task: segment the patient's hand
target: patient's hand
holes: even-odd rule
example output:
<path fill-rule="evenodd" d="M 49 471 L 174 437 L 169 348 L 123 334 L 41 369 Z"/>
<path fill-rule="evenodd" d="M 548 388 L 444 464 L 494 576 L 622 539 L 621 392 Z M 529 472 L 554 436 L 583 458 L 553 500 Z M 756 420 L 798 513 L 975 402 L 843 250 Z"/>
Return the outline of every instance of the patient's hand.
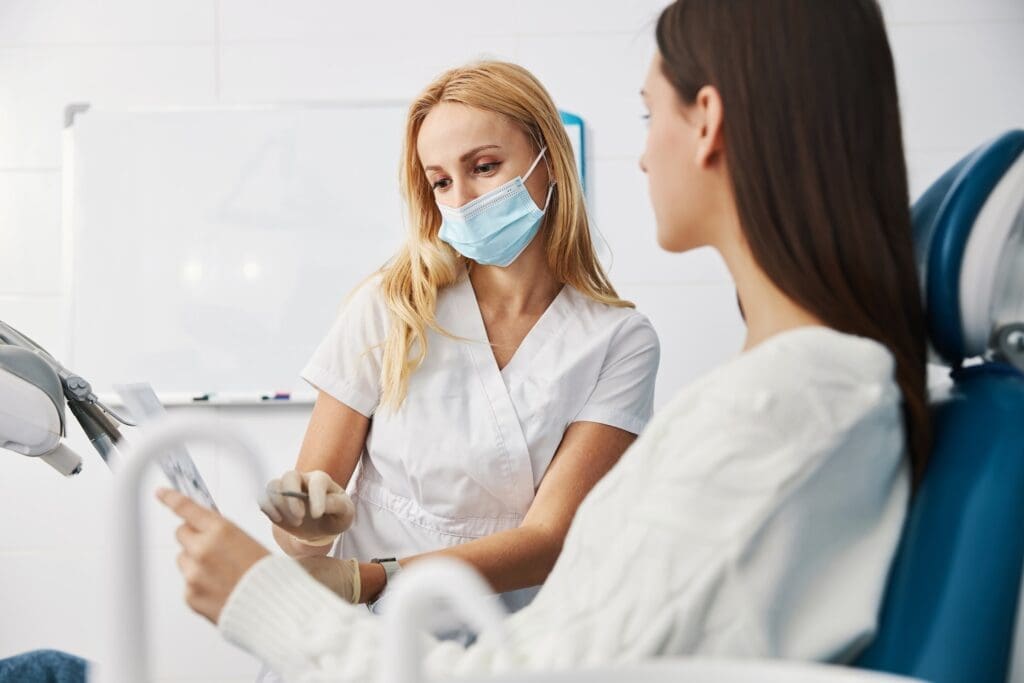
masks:
<path fill-rule="evenodd" d="M 216 624 L 226 601 L 243 575 L 258 561 L 269 554 L 268 550 L 218 513 L 202 506 L 176 491 L 160 488 L 156 497 L 184 521 L 176 532 L 176 538 L 183 548 L 176 561 L 186 582 L 186 601 L 192 609 Z"/>
<path fill-rule="evenodd" d="M 288 470 L 280 477 L 269 482 L 266 487 L 266 496 L 260 503 L 261 510 L 277 526 L 293 536 L 316 545 L 326 545 L 351 526 L 355 514 L 354 505 L 344 489 L 323 471 L 300 472 L 296 470 Z M 308 499 L 298 497 L 303 495 Z"/>

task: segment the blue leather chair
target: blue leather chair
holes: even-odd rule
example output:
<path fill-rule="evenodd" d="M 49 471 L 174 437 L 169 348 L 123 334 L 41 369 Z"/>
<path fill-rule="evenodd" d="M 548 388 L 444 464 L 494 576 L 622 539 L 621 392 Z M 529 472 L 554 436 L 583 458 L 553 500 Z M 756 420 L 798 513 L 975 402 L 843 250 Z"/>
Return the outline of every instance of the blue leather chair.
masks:
<path fill-rule="evenodd" d="M 1024 553 L 1024 304 L 1024 130 L 1009 132 L 964 158 L 933 184 L 913 207 L 915 239 L 925 298 L 932 352 L 952 368 L 952 385 L 931 398 L 934 421 L 934 447 L 929 468 L 912 502 L 898 553 L 890 576 L 876 638 L 856 664 L 861 667 L 922 678 L 937 683 L 1002 683 L 1007 680 L 1012 652 Z M 964 366 L 964 360 L 981 358 L 981 362 Z"/>

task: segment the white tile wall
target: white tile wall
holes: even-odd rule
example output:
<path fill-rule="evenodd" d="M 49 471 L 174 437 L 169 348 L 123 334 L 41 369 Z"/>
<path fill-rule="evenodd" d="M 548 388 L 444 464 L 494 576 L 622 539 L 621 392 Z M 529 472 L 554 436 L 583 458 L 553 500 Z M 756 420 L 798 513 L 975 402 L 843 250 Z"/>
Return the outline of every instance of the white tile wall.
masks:
<path fill-rule="evenodd" d="M 220 39 L 225 42 L 254 41 L 303 41 L 334 42 L 355 36 L 392 37 L 427 39 L 435 43 L 463 40 L 471 36 L 512 35 L 521 32 L 522 18 L 513 6 L 508 12 L 471 0 L 454 0 L 441 6 L 430 3 L 402 3 L 398 12 L 399 3 L 354 3 L 329 0 L 306 0 L 296 3 L 288 3 L 281 0 L 222 0 L 220 7 Z"/>
<path fill-rule="evenodd" d="M 35 294 L 0 294 L 0 310 L 3 316 L 1 319 L 23 332 L 56 356 L 67 357 L 68 348 L 64 320 L 64 297 L 59 295 Z"/>
<path fill-rule="evenodd" d="M 585 116 L 593 158 L 621 157 L 636 160 L 642 149 L 645 131 L 641 118 L 643 110 L 639 94 L 650 59 L 654 53 L 653 36 L 634 30 L 621 33 L 582 34 L 570 37 L 563 35 L 525 35 L 520 40 L 518 61 L 533 72 L 545 85 L 560 108 Z"/>
<path fill-rule="evenodd" d="M 967 0 L 881 0 L 888 22 L 895 24 L 923 24 L 1009 22 L 1024 20 L 1024 5 L 1018 0 L 986 0 L 982 2 L 971 2 Z"/>
<path fill-rule="evenodd" d="M 127 44 L 180 43 L 196 42 L 211 43 L 215 37 L 215 4 L 207 0 L 178 0 L 171 2 L 156 0 L 93 0 L 89 2 L 70 2 L 66 0 L 5 0 L 0 7 L 0 45 L 109 44 L 118 43 Z"/>
<path fill-rule="evenodd" d="M 67 353 L 59 275 L 60 132 L 66 103 L 81 101 L 130 106 L 350 98 L 409 98 L 441 69 L 484 55 L 515 60 L 535 71 L 561 107 L 581 114 L 587 120 L 593 217 L 614 252 L 613 282 L 651 317 L 663 340 L 657 403 L 662 404 L 683 384 L 734 353 L 742 342 L 742 329 L 728 275 L 717 256 L 707 250 L 677 257 L 657 250 L 645 182 L 636 165 L 645 135 L 638 92 L 653 48 L 651 25 L 664 0 L 511 0 L 497 5 L 468 0 L 439 4 L 400 0 L 355 3 L 329 0 L 0 0 L 0 315 L 58 353 Z M 1014 0 L 884 0 L 901 91 L 912 193 L 917 196 L 942 170 L 981 141 L 1024 122 L 1024 2 Z M 0 484 L 0 605 L 20 618 L 0 620 L 0 657 L 35 647 L 58 647 L 96 658 L 101 651 L 105 605 L 94 588 L 102 581 L 109 475 L 75 431 L 70 441 L 87 456 L 87 470 L 76 480 L 62 480 L 39 463 L 5 456 Z M 229 646 L 181 604 L 181 583 L 173 568 L 172 520 L 152 505 L 146 523 L 150 563 L 154 669 L 159 681 L 251 681 L 256 663 Z M 217 418 L 246 430 L 263 446 L 269 471 L 279 471 L 294 461 L 309 409 L 277 407 L 273 413 L 257 409 L 204 409 Z M 194 450 L 223 509 L 261 540 L 270 543 L 269 531 L 252 505 L 245 473 L 214 451 Z"/>
<path fill-rule="evenodd" d="M 905 143 L 911 153 L 936 149 L 969 150 L 987 137 L 1015 126 L 1020 126 L 1024 104 L 1024 72 L 1024 39 L 1020 22 L 1004 22 L 969 24 L 914 24 L 894 26 L 891 32 L 904 118 Z"/>
<path fill-rule="evenodd" d="M 54 168 L 60 166 L 60 136 L 65 105 L 72 102 L 101 102 L 116 105 L 144 106 L 211 103 L 215 96 L 215 47 L 211 44 L 150 44 L 35 45 L 0 48 L 0 169 L 42 167 Z"/>
<path fill-rule="evenodd" d="M 0 292 L 11 294 L 61 295 L 62 290 L 62 245 L 60 219 L 60 193 L 59 174 L 52 171 L 13 171 L 0 174 L 0 246 Z M 38 259 L 26 258 L 28 254 L 40 255 Z"/>
<path fill-rule="evenodd" d="M 514 36 L 475 37 L 457 41 L 436 41 L 422 37 L 403 39 L 399 50 L 393 42 L 381 40 L 379 35 L 363 33 L 325 42 L 258 42 L 226 43 L 221 50 L 221 95 L 224 102 L 248 101 L 351 99 L 408 99 L 440 71 L 451 65 L 475 58 L 514 58 L 516 41 Z"/>
<path fill-rule="evenodd" d="M 597 159 L 591 166 L 588 176 L 588 188 L 593 198 L 591 202 L 593 226 L 598 247 L 614 284 L 640 284 L 715 283 L 732 282 L 717 252 L 707 249 L 680 255 L 667 253 L 658 247 L 653 213 L 648 200 L 647 181 L 639 170 L 637 158 Z M 602 235 L 611 251 L 611 261 L 603 257 Z"/>

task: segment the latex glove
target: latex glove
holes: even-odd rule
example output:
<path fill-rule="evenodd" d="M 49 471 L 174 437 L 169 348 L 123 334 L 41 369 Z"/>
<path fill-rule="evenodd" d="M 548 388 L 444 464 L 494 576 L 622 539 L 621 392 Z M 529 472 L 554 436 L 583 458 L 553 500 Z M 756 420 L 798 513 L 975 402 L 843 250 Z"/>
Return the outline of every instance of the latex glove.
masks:
<path fill-rule="evenodd" d="M 354 520 L 355 510 L 354 505 L 345 490 L 323 471 L 300 472 L 296 470 L 289 470 L 276 479 L 271 480 L 266 487 L 266 494 L 260 502 L 260 508 L 273 523 L 300 541 L 312 545 L 328 545 L 340 534 L 349 528 Z M 290 496 L 280 495 L 285 492 L 307 494 L 308 500 Z"/>
<path fill-rule="evenodd" d="M 310 575 L 344 600 L 354 604 L 359 602 L 361 595 L 361 580 L 358 561 L 354 559 L 343 560 L 327 556 L 308 556 L 295 559 Z"/>

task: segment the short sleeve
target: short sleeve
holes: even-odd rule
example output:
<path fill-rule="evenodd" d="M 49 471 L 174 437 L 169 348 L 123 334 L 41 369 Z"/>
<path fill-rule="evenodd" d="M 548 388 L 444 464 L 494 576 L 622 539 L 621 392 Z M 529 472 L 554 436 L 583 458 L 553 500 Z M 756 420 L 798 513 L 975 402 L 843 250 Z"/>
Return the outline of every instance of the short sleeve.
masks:
<path fill-rule="evenodd" d="M 380 402 L 381 388 L 380 382 L 383 348 L 389 328 L 389 314 L 380 289 L 380 277 L 367 281 L 351 294 L 342 306 L 337 318 L 301 373 L 302 378 L 315 388 L 328 394 L 366 417 L 372 416 Z"/>
<path fill-rule="evenodd" d="M 655 383 L 660 360 L 660 345 L 656 332 L 646 316 L 635 312 L 619 326 L 610 344 L 597 382 L 585 405 L 573 420 L 602 423 L 639 435 L 652 416 L 653 410 Z"/>

